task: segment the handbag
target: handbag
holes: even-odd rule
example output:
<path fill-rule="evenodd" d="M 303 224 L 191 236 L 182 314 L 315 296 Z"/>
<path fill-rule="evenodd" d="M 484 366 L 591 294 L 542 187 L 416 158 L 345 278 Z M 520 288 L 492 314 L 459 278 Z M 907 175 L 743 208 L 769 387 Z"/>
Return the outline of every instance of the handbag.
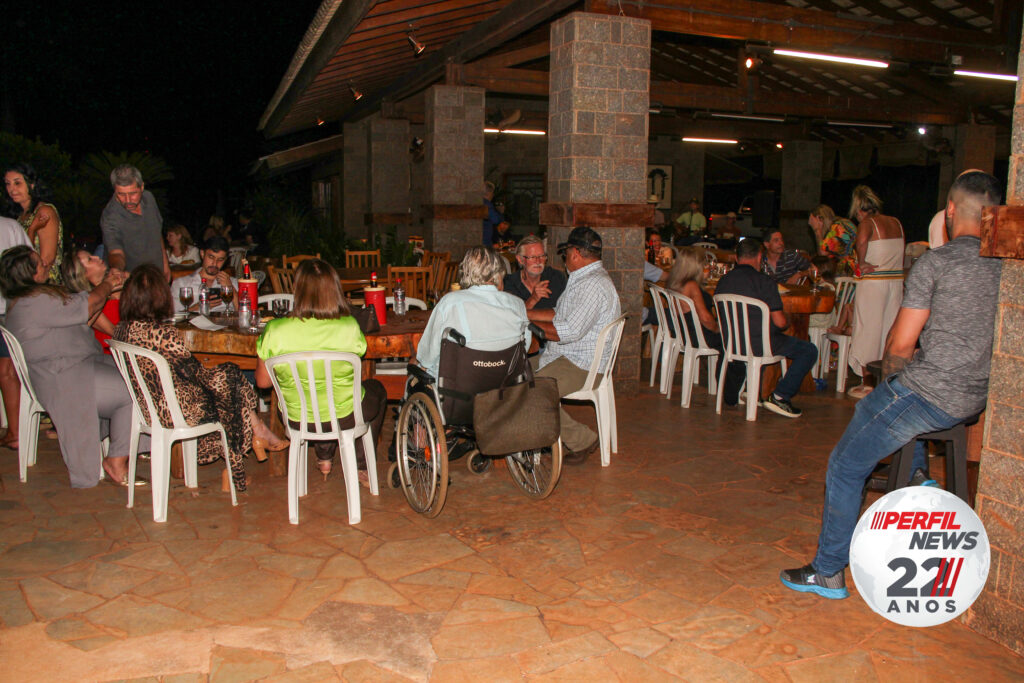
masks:
<path fill-rule="evenodd" d="M 366 307 L 364 308 L 353 308 L 351 311 L 352 316 L 357 320 L 360 328 L 364 335 L 371 334 L 380 331 L 381 327 L 377 318 L 374 307 Z"/>
<path fill-rule="evenodd" d="M 507 374 L 499 388 L 477 394 L 473 398 L 473 422 L 477 445 L 481 452 L 488 455 L 505 455 L 522 451 L 551 447 L 558 440 L 560 431 L 560 398 L 557 382 L 554 378 L 535 377 L 529 362 L 524 362 L 524 381 L 509 384 L 513 377 L 511 372 Z M 519 365 L 514 362 L 509 365 L 510 369 Z"/>

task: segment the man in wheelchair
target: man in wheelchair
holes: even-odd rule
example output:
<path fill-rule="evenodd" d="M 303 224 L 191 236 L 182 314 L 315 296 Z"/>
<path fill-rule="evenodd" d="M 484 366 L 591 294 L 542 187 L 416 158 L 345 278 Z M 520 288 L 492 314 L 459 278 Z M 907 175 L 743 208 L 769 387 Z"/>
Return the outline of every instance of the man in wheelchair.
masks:
<path fill-rule="evenodd" d="M 388 480 L 393 485 L 401 485 L 412 508 L 429 516 L 439 514 L 448 486 L 447 462 L 468 455 L 470 470 L 479 473 L 490 468 L 491 460 L 477 451 L 473 426 L 473 398 L 477 393 L 498 388 L 507 377 L 515 383 L 526 364 L 525 351 L 532 339 L 523 300 L 501 290 L 505 269 L 502 257 L 488 247 L 472 247 L 461 261 L 459 280 L 462 289 L 446 294 L 433 310 L 418 347 L 415 363 L 410 363 L 406 394 L 396 425 L 395 446 L 396 463 Z M 560 467 L 560 455 L 548 448 L 546 453 L 516 453 L 505 457 L 515 482 L 530 496 L 545 497 L 553 489 Z"/>

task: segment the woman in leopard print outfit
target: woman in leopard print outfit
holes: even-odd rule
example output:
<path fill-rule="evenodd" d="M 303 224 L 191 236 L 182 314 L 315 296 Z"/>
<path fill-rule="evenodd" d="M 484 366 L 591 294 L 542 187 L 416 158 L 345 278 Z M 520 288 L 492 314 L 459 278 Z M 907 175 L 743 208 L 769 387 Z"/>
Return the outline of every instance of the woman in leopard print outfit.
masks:
<path fill-rule="evenodd" d="M 161 322 L 172 315 L 173 305 L 170 290 L 160 269 L 148 264 L 136 268 L 125 284 L 121 300 L 121 321 L 115 330 L 114 339 L 136 345 L 159 353 L 168 360 L 177 397 L 187 422 L 190 426 L 218 420 L 225 428 L 229 449 L 229 462 L 236 490 L 245 491 L 247 482 L 242 458 L 253 445 L 254 438 L 267 442 L 267 449 L 276 451 L 288 446 L 287 442 L 274 435 L 257 415 L 257 397 L 253 387 L 234 363 L 224 363 L 212 368 L 205 367 L 191 354 L 175 327 Z M 211 434 L 200 438 L 198 444 L 198 462 L 205 465 L 224 456 L 218 434 Z M 155 367 L 143 361 L 140 366 L 152 393 L 159 398 L 162 424 L 170 424 L 170 415 L 160 389 L 161 385 Z"/>

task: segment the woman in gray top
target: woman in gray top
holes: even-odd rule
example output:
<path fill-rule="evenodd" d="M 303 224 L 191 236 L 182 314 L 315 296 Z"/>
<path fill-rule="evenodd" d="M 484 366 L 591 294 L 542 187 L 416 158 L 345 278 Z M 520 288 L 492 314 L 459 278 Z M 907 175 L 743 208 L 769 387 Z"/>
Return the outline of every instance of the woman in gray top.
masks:
<path fill-rule="evenodd" d="M 50 416 L 58 433 L 62 455 L 69 470 L 71 485 L 77 488 L 93 487 L 99 482 L 102 469 L 113 482 L 126 485 L 132 410 L 131 398 L 112 358 L 103 354 L 88 324 L 102 309 L 107 297 L 122 284 L 123 274 L 112 271 L 90 292 L 70 293 L 63 288 L 47 283 L 48 274 L 38 254 L 26 245 L 7 249 L 0 257 L 0 291 L 9 300 L 6 325 L 22 345 L 31 381 L 41 403 Z M 106 460 L 101 457 L 101 420 L 104 434 L 109 421 L 110 443 Z"/>

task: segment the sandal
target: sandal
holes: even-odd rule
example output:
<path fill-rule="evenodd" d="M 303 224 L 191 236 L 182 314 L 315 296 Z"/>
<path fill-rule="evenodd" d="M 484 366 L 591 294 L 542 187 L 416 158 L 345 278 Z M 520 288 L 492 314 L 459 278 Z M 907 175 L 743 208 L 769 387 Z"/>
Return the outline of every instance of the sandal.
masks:
<path fill-rule="evenodd" d="M 850 389 L 846 392 L 849 397 L 859 400 L 867 396 L 873 391 L 874 387 L 871 387 L 864 384 L 861 384 Z"/>

